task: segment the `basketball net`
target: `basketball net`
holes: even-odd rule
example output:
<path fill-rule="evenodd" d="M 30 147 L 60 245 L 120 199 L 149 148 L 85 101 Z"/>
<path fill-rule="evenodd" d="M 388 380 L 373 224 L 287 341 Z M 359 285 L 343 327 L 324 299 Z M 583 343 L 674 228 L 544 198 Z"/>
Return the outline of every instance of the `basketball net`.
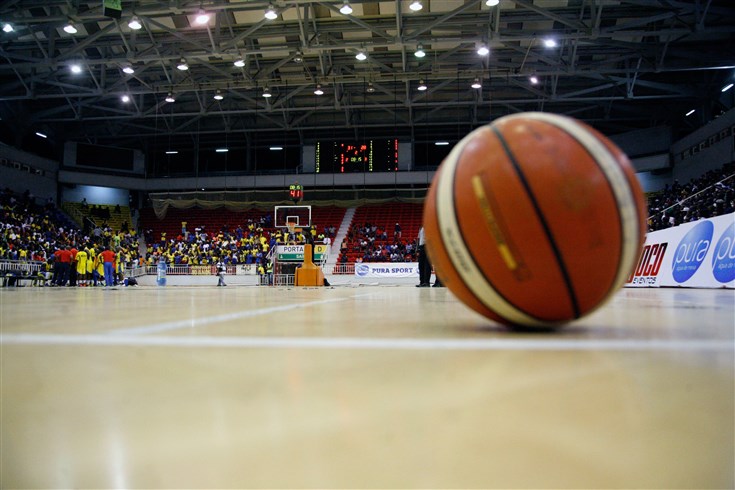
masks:
<path fill-rule="evenodd" d="M 301 228 L 297 228 L 297 222 L 286 222 L 286 225 L 290 236 L 292 236 L 295 238 L 296 234 L 301 232 Z"/>

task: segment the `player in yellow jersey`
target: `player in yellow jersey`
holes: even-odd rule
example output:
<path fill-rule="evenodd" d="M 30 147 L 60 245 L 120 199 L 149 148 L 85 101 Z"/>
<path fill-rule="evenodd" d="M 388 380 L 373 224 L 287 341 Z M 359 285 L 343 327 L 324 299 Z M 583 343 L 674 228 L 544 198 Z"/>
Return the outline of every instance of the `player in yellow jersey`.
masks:
<path fill-rule="evenodd" d="M 88 254 L 86 250 L 82 248 L 77 253 L 76 257 L 77 279 L 77 285 L 80 287 L 87 287 L 86 277 L 87 279 L 87 266 Z"/>

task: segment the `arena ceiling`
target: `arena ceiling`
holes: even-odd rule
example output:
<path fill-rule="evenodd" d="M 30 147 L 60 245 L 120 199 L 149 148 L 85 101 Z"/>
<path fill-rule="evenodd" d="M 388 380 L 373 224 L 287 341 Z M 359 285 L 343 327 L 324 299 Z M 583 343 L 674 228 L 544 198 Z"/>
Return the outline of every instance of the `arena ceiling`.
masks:
<path fill-rule="evenodd" d="M 299 145 L 326 138 L 359 139 L 395 136 L 427 141 L 438 137 L 456 140 L 471 129 L 508 113 L 540 110 L 578 117 L 608 134 L 668 124 L 679 134 L 690 131 L 733 106 L 733 91 L 720 91 L 733 80 L 735 61 L 735 3 L 731 0 L 500 0 L 499 6 L 487 6 L 485 0 L 422 0 L 422 10 L 412 10 L 410 1 L 349 1 L 352 13 L 341 13 L 344 1 L 279 0 L 123 1 L 120 19 L 105 16 L 102 0 L 8 0 L 0 4 L 0 113 L 4 130 L 17 142 L 39 131 L 58 143 L 71 140 L 152 151 L 169 144 L 174 139 L 205 146 L 238 139 L 251 143 Z M 271 20 L 263 16 L 270 3 L 278 16 Z M 207 22 L 196 23 L 200 10 L 209 14 Z M 76 34 L 63 30 L 70 20 L 75 24 Z M 490 48 L 486 56 L 476 53 L 481 44 Z M 414 55 L 420 44 L 426 55 L 422 59 Z M 141 29 L 128 27 L 134 15 Z M 188 66 L 186 72 L 177 68 L 183 58 Z M 74 63 L 82 69 L 78 74 L 70 70 Z M 367 59 L 355 58 L 362 50 Z M 324 95 L 314 95 L 319 85 Z M 273 97 L 262 97 L 266 88 Z M 175 102 L 164 100 L 170 93 Z"/>

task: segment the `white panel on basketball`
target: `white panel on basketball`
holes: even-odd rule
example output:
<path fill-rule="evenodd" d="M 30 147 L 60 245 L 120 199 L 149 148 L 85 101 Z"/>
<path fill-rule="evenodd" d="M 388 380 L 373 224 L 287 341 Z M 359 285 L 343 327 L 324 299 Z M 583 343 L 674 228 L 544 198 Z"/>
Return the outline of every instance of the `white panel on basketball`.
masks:
<path fill-rule="evenodd" d="M 461 153 L 468 142 L 472 140 L 472 135 L 490 129 L 486 126 L 475 130 L 454 147 L 443 163 L 440 170 L 441 174 L 436 191 L 436 204 L 437 220 L 444 247 L 455 269 L 468 289 L 473 293 L 476 298 L 490 310 L 511 322 L 531 326 L 545 326 L 553 323 L 544 322 L 530 316 L 507 301 L 496 291 L 476 264 L 472 255 L 464 243 L 456 216 L 454 198 L 454 189 L 455 173 Z"/>
<path fill-rule="evenodd" d="M 632 190 L 624 172 L 616 158 L 598 138 L 573 120 L 568 118 L 552 114 L 536 112 L 531 112 L 523 114 L 523 117 L 543 121 L 559 128 L 571 135 L 584 147 L 605 175 L 612 188 L 618 207 L 620 215 L 622 248 L 620 262 L 613 288 L 622 287 L 634 263 L 638 257 L 639 234 L 640 226 L 636 204 Z"/>

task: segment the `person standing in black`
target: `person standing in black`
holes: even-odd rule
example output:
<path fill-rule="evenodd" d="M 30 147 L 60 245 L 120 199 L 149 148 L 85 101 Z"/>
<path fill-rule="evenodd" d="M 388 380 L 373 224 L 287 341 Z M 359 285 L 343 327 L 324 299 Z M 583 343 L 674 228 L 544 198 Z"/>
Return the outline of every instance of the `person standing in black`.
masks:
<path fill-rule="evenodd" d="M 425 245 L 424 227 L 421 227 L 417 239 L 418 260 L 419 276 L 420 282 L 416 287 L 430 287 L 431 267 Z"/>

